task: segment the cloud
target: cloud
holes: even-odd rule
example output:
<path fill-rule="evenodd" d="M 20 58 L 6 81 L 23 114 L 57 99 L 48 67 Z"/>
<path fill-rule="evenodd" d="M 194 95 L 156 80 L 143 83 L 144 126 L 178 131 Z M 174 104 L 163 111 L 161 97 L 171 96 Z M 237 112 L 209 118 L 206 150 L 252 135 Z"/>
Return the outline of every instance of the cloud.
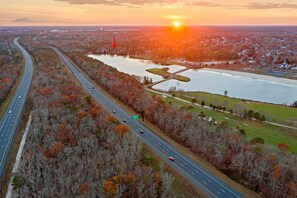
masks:
<path fill-rule="evenodd" d="M 42 20 L 30 19 L 25 17 L 23 18 L 18 18 L 13 20 L 12 22 L 27 23 L 39 23 L 48 22 L 48 20 Z"/>
<path fill-rule="evenodd" d="M 285 3 L 281 4 L 275 3 L 249 3 L 251 4 L 247 4 L 246 7 L 250 9 L 297 9 L 297 4 Z"/>
<path fill-rule="evenodd" d="M 132 5 L 141 6 L 145 4 L 146 5 L 150 4 L 151 5 L 169 5 L 179 3 L 182 1 L 174 0 L 57 0 L 55 1 L 60 1 L 67 2 L 73 4 L 79 5 L 90 4 L 94 4 L 113 5 Z"/>
<path fill-rule="evenodd" d="M 224 7 L 232 9 L 238 8 L 236 9 L 297 9 L 297 4 L 285 3 L 281 4 L 277 3 L 258 3 L 240 4 L 221 4 L 205 2 L 198 2 L 194 1 L 190 3 L 189 4 L 189 5 L 203 7 Z M 187 5 L 186 3 L 185 5 Z"/>
<path fill-rule="evenodd" d="M 175 4 L 179 5 L 205 7 L 225 7 L 231 9 L 237 8 L 238 9 L 297 9 L 297 4 L 287 3 L 264 3 L 258 2 L 260 3 L 238 4 L 225 4 L 213 3 L 204 1 L 186 0 L 54 0 L 57 1 L 68 2 L 68 3 L 77 5 L 92 4 L 110 5 L 125 6 L 135 6 L 139 7 L 145 5 L 158 5 L 156 6 L 164 5 L 171 5 Z"/>

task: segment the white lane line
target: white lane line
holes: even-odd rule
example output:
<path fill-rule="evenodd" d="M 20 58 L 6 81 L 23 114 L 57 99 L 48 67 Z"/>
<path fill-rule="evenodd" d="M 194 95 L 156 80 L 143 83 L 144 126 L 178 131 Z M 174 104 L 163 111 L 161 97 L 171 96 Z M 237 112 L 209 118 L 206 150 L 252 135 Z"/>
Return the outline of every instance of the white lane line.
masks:
<path fill-rule="evenodd" d="M 190 173 L 193 175 L 195 175 L 195 173 L 193 172 Z"/>
<path fill-rule="evenodd" d="M 224 193 L 226 192 L 222 189 L 219 189 Z"/>
<path fill-rule="evenodd" d="M 207 179 L 207 181 L 211 183 L 211 180 Z"/>
<path fill-rule="evenodd" d="M 207 184 L 207 182 L 203 181 L 204 184 Z"/>
<path fill-rule="evenodd" d="M 218 191 L 216 192 L 220 195 L 222 194 Z"/>

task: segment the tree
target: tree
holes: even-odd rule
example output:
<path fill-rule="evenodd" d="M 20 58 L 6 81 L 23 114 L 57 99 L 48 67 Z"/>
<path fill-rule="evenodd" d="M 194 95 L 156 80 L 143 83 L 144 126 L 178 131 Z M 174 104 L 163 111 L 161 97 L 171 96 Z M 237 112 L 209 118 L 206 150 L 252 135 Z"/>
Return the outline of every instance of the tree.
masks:
<path fill-rule="evenodd" d="M 89 188 L 89 184 L 86 182 L 82 183 L 82 184 L 79 188 L 78 190 L 80 194 L 83 194 L 87 192 Z"/>
<path fill-rule="evenodd" d="M 20 188 L 23 184 L 23 180 L 20 176 L 16 175 L 18 176 L 14 176 L 12 182 L 13 188 L 15 189 Z"/>
<path fill-rule="evenodd" d="M 253 116 L 255 119 L 261 121 L 261 117 L 260 113 L 256 112 L 255 112 Z"/>
<path fill-rule="evenodd" d="M 260 120 L 262 121 L 260 122 L 265 122 L 266 121 L 266 117 L 263 115 L 262 115 Z"/>
<path fill-rule="evenodd" d="M 224 92 L 225 97 L 226 95 L 227 97 L 228 92 L 226 89 Z"/>
<path fill-rule="evenodd" d="M 291 105 L 295 108 L 297 108 L 297 101 L 296 101 Z"/>
<path fill-rule="evenodd" d="M 205 113 L 204 112 L 200 112 L 199 115 L 199 117 L 203 118 L 206 117 Z"/>
<path fill-rule="evenodd" d="M 250 111 L 247 111 L 246 115 L 248 119 L 249 117 L 250 121 L 254 115 L 254 111 L 253 110 L 249 110 Z"/>
<path fill-rule="evenodd" d="M 205 104 L 204 100 L 201 101 L 201 106 L 203 107 Z"/>
<path fill-rule="evenodd" d="M 190 101 L 194 104 L 197 103 L 197 102 L 196 98 L 194 98 Z"/>
<path fill-rule="evenodd" d="M 119 135 L 123 137 L 124 135 L 128 133 L 130 129 L 128 125 L 124 124 L 122 124 L 115 127 L 115 132 L 119 134 Z"/>

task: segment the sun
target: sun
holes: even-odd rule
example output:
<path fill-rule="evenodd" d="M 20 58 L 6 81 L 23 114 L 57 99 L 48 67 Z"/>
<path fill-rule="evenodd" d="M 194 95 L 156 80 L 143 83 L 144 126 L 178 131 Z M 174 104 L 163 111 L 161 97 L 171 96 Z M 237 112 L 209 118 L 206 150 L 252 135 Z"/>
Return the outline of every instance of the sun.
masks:
<path fill-rule="evenodd" d="M 180 21 L 173 21 L 173 26 L 176 28 L 182 27 L 180 26 L 182 25 Z"/>

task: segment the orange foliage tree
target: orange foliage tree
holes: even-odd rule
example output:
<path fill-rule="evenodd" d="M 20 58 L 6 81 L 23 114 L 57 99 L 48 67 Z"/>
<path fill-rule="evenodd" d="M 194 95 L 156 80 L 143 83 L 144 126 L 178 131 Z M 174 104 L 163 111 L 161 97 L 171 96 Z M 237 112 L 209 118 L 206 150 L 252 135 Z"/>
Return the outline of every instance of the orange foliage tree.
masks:
<path fill-rule="evenodd" d="M 80 194 L 83 194 L 87 192 L 89 188 L 89 184 L 86 182 L 84 182 L 79 188 L 78 190 Z"/>
<path fill-rule="evenodd" d="M 108 196 L 112 196 L 116 195 L 117 190 L 118 188 L 118 184 L 114 183 L 116 182 L 110 181 L 105 181 L 103 186 L 104 192 L 104 194 Z"/>
<path fill-rule="evenodd" d="M 121 136 L 123 136 L 127 133 L 128 133 L 130 129 L 128 125 L 124 124 L 119 124 L 121 125 L 115 126 L 115 132 Z"/>
<path fill-rule="evenodd" d="M 109 122 L 117 124 L 118 123 L 120 122 L 114 117 L 115 116 L 109 115 L 105 117 L 105 120 Z"/>
<path fill-rule="evenodd" d="M 120 184 L 133 185 L 134 185 L 137 180 L 137 176 L 131 173 L 122 173 L 124 174 L 117 175 L 110 178 L 106 181 L 105 180 L 103 188 L 105 195 L 110 196 L 114 196 L 117 192 L 117 190 Z"/>

